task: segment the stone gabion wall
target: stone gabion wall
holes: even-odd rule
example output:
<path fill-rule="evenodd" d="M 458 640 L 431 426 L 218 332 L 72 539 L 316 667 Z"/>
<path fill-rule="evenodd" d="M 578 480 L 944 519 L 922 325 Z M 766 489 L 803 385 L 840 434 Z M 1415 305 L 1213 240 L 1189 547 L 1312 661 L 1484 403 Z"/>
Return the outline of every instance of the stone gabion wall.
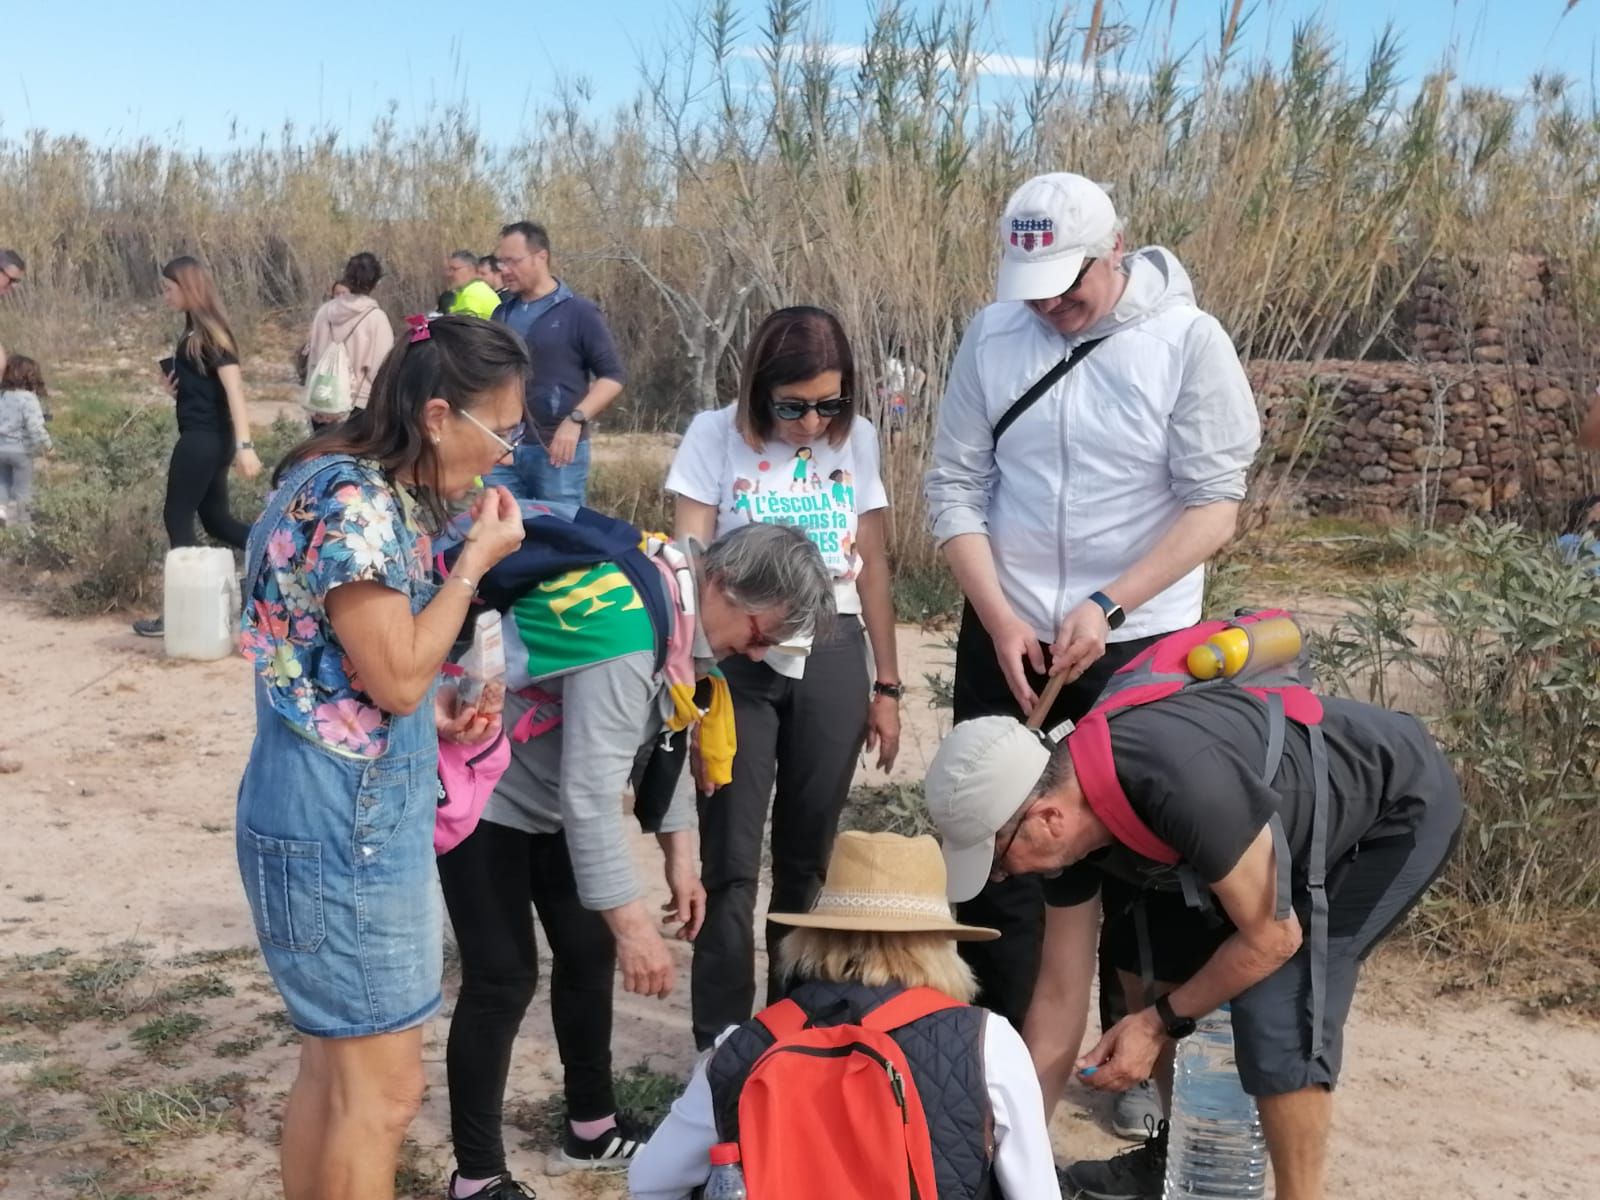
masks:
<path fill-rule="evenodd" d="M 1548 517 L 1563 511 L 1570 500 L 1596 490 L 1595 463 L 1576 448 L 1574 434 L 1594 386 L 1581 370 L 1501 366 L 1326 361 L 1317 363 L 1254 363 L 1249 367 L 1268 436 L 1280 459 L 1288 457 L 1307 411 L 1326 414 L 1309 439 L 1314 461 L 1300 494 L 1310 510 L 1402 518 L 1423 514 L 1449 521 L 1473 512 L 1541 510 Z"/>
<path fill-rule="evenodd" d="M 1585 358 L 1582 329 L 1560 300 L 1550 261 L 1543 255 L 1514 253 L 1493 264 L 1433 262 L 1420 273 L 1410 303 L 1402 309 L 1399 342 L 1408 359 L 1442 363 L 1526 364 L 1576 369 Z"/>

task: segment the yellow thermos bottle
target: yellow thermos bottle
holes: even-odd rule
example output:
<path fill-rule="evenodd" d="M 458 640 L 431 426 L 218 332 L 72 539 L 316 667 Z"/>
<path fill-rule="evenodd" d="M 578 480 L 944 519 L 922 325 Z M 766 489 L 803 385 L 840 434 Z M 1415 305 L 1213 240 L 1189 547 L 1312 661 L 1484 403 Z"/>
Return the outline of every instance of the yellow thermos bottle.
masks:
<path fill-rule="evenodd" d="M 1207 680 L 1222 677 L 1233 678 L 1247 668 L 1254 671 L 1286 665 L 1298 657 L 1303 645 L 1301 634 L 1295 622 L 1287 617 L 1273 617 L 1252 623 L 1247 627 L 1231 626 L 1215 634 L 1189 652 L 1186 662 L 1189 671 L 1196 679 Z"/>

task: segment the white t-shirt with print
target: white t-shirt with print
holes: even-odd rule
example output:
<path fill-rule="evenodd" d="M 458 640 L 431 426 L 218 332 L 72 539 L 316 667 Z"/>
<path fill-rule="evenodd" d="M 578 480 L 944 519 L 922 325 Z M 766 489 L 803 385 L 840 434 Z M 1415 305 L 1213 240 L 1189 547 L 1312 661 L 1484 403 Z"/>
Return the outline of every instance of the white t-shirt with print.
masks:
<path fill-rule="evenodd" d="M 862 565 L 857 546 L 859 515 L 889 506 L 880 474 L 877 434 L 871 422 L 857 415 L 845 442 L 835 448 L 823 436 L 810 446 L 799 449 L 778 439 L 769 440 L 759 452 L 751 448 L 735 427 L 735 405 L 696 416 L 687 430 L 667 476 L 666 490 L 717 509 L 715 536 L 754 522 L 790 524 L 805 530 L 834 576 L 836 605 L 840 613 L 860 614 L 861 604 L 855 581 Z M 773 652 L 765 660 L 782 675 L 799 678 L 804 659 Z"/>

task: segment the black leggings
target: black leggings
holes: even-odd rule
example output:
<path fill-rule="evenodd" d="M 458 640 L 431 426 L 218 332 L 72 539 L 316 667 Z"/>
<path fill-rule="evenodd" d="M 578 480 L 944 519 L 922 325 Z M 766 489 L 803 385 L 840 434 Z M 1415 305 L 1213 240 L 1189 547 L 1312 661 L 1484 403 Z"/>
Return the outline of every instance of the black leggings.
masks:
<path fill-rule="evenodd" d="M 459 846 L 437 859 L 441 885 L 461 956 L 462 984 L 448 1033 L 447 1068 L 452 1136 L 459 1171 L 465 1178 L 491 1178 L 507 1169 L 502 1133 L 502 1111 L 512 1049 L 524 1014 L 535 993 L 539 971 L 532 913 L 535 909 L 551 948 L 550 1000 L 569 1120 L 598 1120 L 614 1113 L 611 1045 L 616 944 L 602 916 L 580 905 L 564 834 L 530 834 L 484 820 Z"/>
<path fill-rule="evenodd" d="M 227 475 L 234 455 L 233 439 L 230 434 L 210 431 L 185 431 L 180 433 L 170 461 L 163 515 L 167 537 L 172 548 L 200 545 L 193 524 L 197 514 L 205 532 L 218 542 L 235 549 L 244 549 L 250 526 L 232 516 L 228 501 Z"/>

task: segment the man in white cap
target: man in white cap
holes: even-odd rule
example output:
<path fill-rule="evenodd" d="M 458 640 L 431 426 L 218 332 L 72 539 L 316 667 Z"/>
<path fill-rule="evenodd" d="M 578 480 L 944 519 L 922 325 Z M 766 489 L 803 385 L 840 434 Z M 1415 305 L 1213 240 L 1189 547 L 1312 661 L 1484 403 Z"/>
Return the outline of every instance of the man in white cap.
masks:
<path fill-rule="evenodd" d="M 1170 1047 L 1222 1003 L 1230 1003 L 1239 1081 L 1257 1099 L 1279 1200 L 1322 1200 L 1327 1137 L 1342 1054 L 1342 1031 L 1361 964 L 1435 880 L 1454 848 L 1465 810 L 1451 766 L 1415 717 L 1348 700 L 1317 697 L 1311 725 L 1237 686 L 1182 691 L 1080 726 L 1055 747 L 1010 718 L 986 717 L 958 724 L 937 752 L 925 786 L 930 814 L 941 832 L 951 899 L 973 896 L 989 878 L 1060 871 L 1086 862 L 1150 889 L 1172 889 L 1222 913 L 1201 941 L 1198 966 L 1176 975 L 1158 965 L 1195 948 L 1173 945 L 1188 935 L 1151 920 L 1141 955 L 1156 962 L 1153 1000 L 1117 1023 L 1075 1064 L 1088 1086 L 1119 1092 L 1150 1076 L 1164 1057 L 1170 1090 Z M 1161 1121 L 1144 1145 L 1104 1162 L 1079 1162 L 1064 1173 L 1065 1195 L 1093 1200 L 1161 1200 L 1168 1133 Z M 1078 1003 L 1055 1014 L 1068 1039 L 1080 1041 L 1093 958 L 1085 942 L 1075 961 L 1048 965 L 1078 981 Z M 1130 985 L 1142 964 L 1125 958 L 1115 965 Z"/>
<path fill-rule="evenodd" d="M 1200 619 L 1205 562 L 1231 537 L 1261 431 L 1254 399 L 1231 341 L 1216 319 L 1198 309 L 1188 275 L 1171 252 L 1155 246 L 1125 253 L 1118 215 L 1104 190 L 1083 176 L 1057 172 L 1032 178 L 1012 195 L 999 224 L 1001 256 L 996 302 L 979 312 L 965 333 L 943 398 L 925 491 L 933 531 L 967 599 L 955 655 L 954 716 L 959 721 L 988 714 L 1023 715 L 1033 706 L 1048 672 L 1067 679 L 1045 726 L 1082 716 L 1112 673 L 1160 636 Z M 1070 992 L 1071 982 L 1039 974 L 1042 943 L 1069 945 L 1096 934 L 1099 879 L 1094 872 L 1069 872 L 1043 887 L 1031 878 L 994 885 L 961 909 L 961 919 L 1003 930 L 1000 942 L 962 948 L 980 978 L 983 1001 L 1021 1027 L 1040 1068 L 1047 1107 L 1059 1097 L 1078 1047 L 1060 1044 L 1057 1021 L 1025 1022 L 1030 1003 L 1048 1018 Z M 1147 1087 L 1131 1091 L 1119 1106 L 1112 1125 L 1123 1136 L 1142 1137 L 1146 1116 L 1161 1116 Z M 1130 938 L 1129 896 L 1113 881 L 1104 894 L 1107 942 Z M 1102 988 L 1102 1023 L 1115 1020 L 1115 988 Z"/>

